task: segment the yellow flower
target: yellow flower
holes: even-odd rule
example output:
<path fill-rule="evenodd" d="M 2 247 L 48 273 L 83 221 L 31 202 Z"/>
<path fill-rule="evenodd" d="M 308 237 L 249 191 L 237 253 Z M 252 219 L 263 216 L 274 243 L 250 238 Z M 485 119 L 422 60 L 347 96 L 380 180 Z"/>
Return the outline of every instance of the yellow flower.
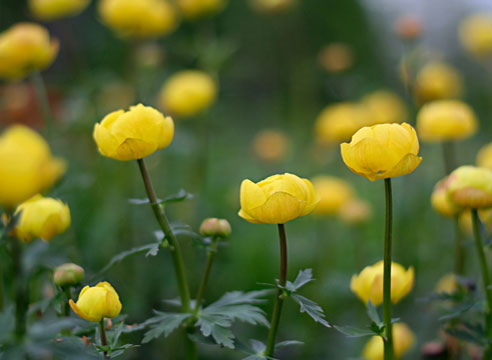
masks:
<path fill-rule="evenodd" d="M 369 124 L 369 115 L 364 107 L 356 103 L 345 102 L 331 105 L 324 108 L 318 117 L 315 124 L 315 132 L 318 142 L 325 145 L 342 142 L 348 140 L 356 132 L 361 128 Z"/>
<path fill-rule="evenodd" d="M 460 215 L 459 220 L 459 224 L 462 231 L 470 235 L 473 235 L 473 227 L 471 211 L 469 210 L 464 210 Z M 486 209 L 480 209 L 478 212 L 479 218 L 481 222 L 485 227 L 486 232 L 487 236 L 491 232 L 492 228 L 492 209 L 488 208 Z"/>
<path fill-rule="evenodd" d="M 354 195 L 354 191 L 351 185 L 347 182 L 341 179 L 331 176 L 316 176 L 312 181 L 315 191 L 320 196 L 320 200 L 313 213 L 320 215 L 334 215 L 338 213 L 343 204 L 344 204 L 351 200 Z"/>
<path fill-rule="evenodd" d="M 281 13 L 286 11 L 293 7 L 295 0 L 250 0 L 251 7 L 257 11 L 261 13 Z"/>
<path fill-rule="evenodd" d="M 445 275 L 440 279 L 436 285 L 435 290 L 436 293 L 439 294 L 445 293 L 448 294 L 452 294 L 457 290 L 458 286 L 458 282 L 456 277 L 454 273 L 450 273 Z"/>
<path fill-rule="evenodd" d="M 225 5 L 225 0 L 177 0 L 177 4 L 184 16 L 189 19 L 194 19 L 205 16 L 209 15 L 214 14 L 222 10 Z"/>
<path fill-rule="evenodd" d="M 288 139 L 282 132 L 275 130 L 263 130 L 256 135 L 253 141 L 253 147 L 254 151 L 259 158 L 265 161 L 272 161 L 272 162 L 281 160 L 286 154 L 289 146 Z"/>
<path fill-rule="evenodd" d="M 16 125 L 7 129 L 0 138 L 0 206 L 11 208 L 52 186 L 61 176 L 65 172 L 66 166 L 65 162 L 52 156 L 49 146 L 42 137 L 32 130 L 24 126 Z"/>
<path fill-rule="evenodd" d="M 156 151 L 167 147 L 172 141 L 174 134 L 174 123 L 170 117 L 164 117 L 160 112 L 153 108 L 139 104 L 135 106 L 131 106 L 129 111 L 119 110 L 106 115 L 103 120 L 95 125 L 93 135 L 99 150 L 102 155 L 113 159 L 125 161 L 140 159 L 150 155 Z"/>
<path fill-rule="evenodd" d="M 463 89 L 462 80 L 460 74 L 453 67 L 448 64 L 437 62 L 431 62 L 424 66 L 417 75 L 415 86 L 415 95 L 420 103 L 425 103 L 431 100 L 457 98 L 461 96 Z"/>
<path fill-rule="evenodd" d="M 443 216 L 448 217 L 454 217 L 462 211 L 461 207 L 457 206 L 454 202 L 451 201 L 448 195 L 448 178 L 446 177 L 437 183 L 434 188 L 433 192 L 431 196 L 431 202 L 432 206 L 436 212 Z"/>
<path fill-rule="evenodd" d="M 27 76 L 30 72 L 43 70 L 52 64 L 58 52 L 59 45 L 57 40 L 51 40 L 48 31 L 43 27 L 37 24 L 24 22 L 25 23 L 19 23 L 0 33 L 0 77 L 12 80 L 17 80 Z"/>
<path fill-rule="evenodd" d="M 369 127 L 364 127 L 354 134 L 350 143 L 345 143 L 341 144 L 341 152 L 343 160 L 350 170 L 372 181 L 382 179 L 401 176 L 412 172 L 420 163 L 422 158 L 418 157 L 419 143 L 414 129 L 406 123 L 400 124 L 381 124 Z"/>
<path fill-rule="evenodd" d="M 306 179 L 303 179 L 291 174 L 286 173 L 282 175 L 274 175 L 256 184 L 249 180 L 244 180 L 241 185 L 240 196 L 241 209 L 239 212 L 239 216 L 252 223 L 263 224 L 282 224 L 299 217 L 307 215 L 315 208 L 319 201 L 319 197 L 316 193 L 310 181 Z"/>
<path fill-rule="evenodd" d="M 415 342 L 415 336 L 408 326 L 403 323 L 395 323 L 393 326 L 393 335 L 395 358 L 398 360 L 410 350 Z M 381 336 L 373 336 L 366 344 L 363 350 L 362 355 L 365 360 L 384 360 L 384 344 Z"/>
<path fill-rule="evenodd" d="M 419 112 L 417 118 L 417 129 L 419 136 L 423 141 L 432 142 L 438 142 L 463 139 L 472 136 L 476 131 L 478 126 L 478 122 L 472 109 L 464 102 L 457 100 L 437 100 L 424 105 Z"/>
<path fill-rule="evenodd" d="M 475 208 L 473 209 L 492 207 L 492 170 L 485 168 L 470 166 L 461 166 L 455 170 L 449 175 L 448 186 L 448 195 L 451 201 L 457 205 L 467 208 Z"/>
<path fill-rule="evenodd" d="M 366 201 L 361 199 L 352 199 L 341 206 L 339 210 L 339 215 L 342 221 L 348 224 L 354 225 L 366 222 L 371 216 L 371 208 L 370 204 Z"/>
<path fill-rule="evenodd" d="M 78 14 L 84 10 L 89 4 L 91 0 L 29 0 L 29 7 L 31 12 L 36 18 L 47 21 L 61 18 L 69 16 L 73 16 Z"/>
<path fill-rule="evenodd" d="M 177 16 L 174 7 L 166 0 L 100 0 L 98 10 L 103 22 L 120 35 L 126 37 L 153 37 L 165 35 L 171 32 L 176 27 L 177 21 Z"/>
<path fill-rule="evenodd" d="M 36 238 L 40 238 L 45 241 L 50 241 L 53 237 L 66 231 L 71 224 L 70 211 L 68 206 L 59 200 L 51 198 L 45 198 L 40 195 L 35 196 L 19 205 L 14 214 L 21 214 L 15 229 L 16 236 L 21 240 L 25 242 L 29 242 Z"/>
<path fill-rule="evenodd" d="M 322 48 L 318 56 L 318 60 L 319 64 L 323 67 L 323 69 L 330 73 L 339 73 L 347 70 L 351 68 L 354 62 L 354 57 L 352 48 L 348 45 L 344 43 L 332 43 Z"/>
<path fill-rule="evenodd" d="M 204 72 L 196 70 L 188 70 L 176 73 L 167 80 L 162 89 L 160 95 L 161 104 L 165 111 L 177 116 L 182 117 L 192 116 L 204 110 L 212 105 L 216 98 L 217 92 L 217 85 L 211 76 Z"/>
<path fill-rule="evenodd" d="M 476 162 L 478 167 L 484 167 L 490 169 L 492 169 L 492 143 L 489 143 L 481 148 L 478 153 L 477 156 Z"/>
<path fill-rule="evenodd" d="M 407 121 L 407 109 L 405 104 L 401 98 L 397 94 L 384 90 L 378 90 L 367 95 L 362 98 L 362 104 L 367 107 L 370 115 L 370 121 L 371 125 L 387 123 L 401 123 Z"/>
<path fill-rule="evenodd" d="M 118 294 L 108 282 L 101 282 L 93 287 L 85 286 L 81 291 L 77 303 L 76 303 L 70 298 L 69 303 L 73 311 L 80 317 L 88 321 L 94 322 L 98 322 L 105 318 L 114 318 L 120 314 L 122 307 Z"/>
<path fill-rule="evenodd" d="M 460 39 L 463 46 L 468 52 L 477 57 L 484 57 L 490 55 L 492 52 L 492 14 L 477 13 L 469 16 L 464 19 L 460 25 L 459 30 Z"/>
<path fill-rule="evenodd" d="M 382 260 L 373 265 L 365 267 L 358 275 L 354 274 L 352 277 L 350 286 L 352 291 L 356 294 L 363 303 L 367 305 L 370 300 L 373 305 L 377 306 L 383 303 L 383 284 L 384 264 Z M 400 264 L 392 262 L 391 267 L 391 300 L 393 304 L 397 303 L 407 295 L 412 290 L 414 282 L 414 270 L 412 266 L 407 270 Z"/>

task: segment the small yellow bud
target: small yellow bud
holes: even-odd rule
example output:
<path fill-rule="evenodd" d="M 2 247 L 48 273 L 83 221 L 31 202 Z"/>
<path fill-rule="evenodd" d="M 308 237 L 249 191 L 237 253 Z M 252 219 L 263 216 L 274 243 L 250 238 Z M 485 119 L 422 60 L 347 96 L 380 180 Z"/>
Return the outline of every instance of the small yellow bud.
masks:
<path fill-rule="evenodd" d="M 99 322 L 104 318 L 114 318 L 120 314 L 122 307 L 118 294 L 108 282 L 101 282 L 93 287 L 85 286 L 81 291 L 77 302 L 76 303 L 70 298 L 69 303 L 73 311 L 80 317 L 91 322 Z"/>
<path fill-rule="evenodd" d="M 339 210 L 339 216 L 341 220 L 348 224 L 353 225 L 364 223 L 370 219 L 371 215 L 371 208 L 370 204 L 366 201 L 361 199 L 352 199 L 341 206 Z"/>
<path fill-rule="evenodd" d="M 492 205 L 492 170 L 471 166 L 461 166 L 455 170 L 449 175 L 448 184 L 448 195 L 452 202 L 459 206 L 475 209 L 491 207 Z"/>
<path fill-rule="evenodd" d="M 283 13 L 292 8 L 295 4 L 297 0 L 250 0 L 250 3 L 253 9 L 260 13 L 275 14 L 279 13 Z"/>
<path fill-rule="evenodd" d="M 464 48 L 471 54 L 479 58 L 483 58 L 492 54 L 492 14 L 479 13 L 473 14 L 465 18 L 460 25 L 459 30 L 459 37 Z"/>
<path fill-rule="evenodd" d="M 395 23 L 395 29 L 397 34 L 401 39 L 410 41 L 415 39 L 421 36 L 422 32 L 422 25 L 421 21 L 417 18 L 413 16 L 409 15 L 405 15 L 398 18 Z"/>
<path fill-rule="evenodd" d="M 185 17 L 191 20 L 206 16 L 215 14 L 222 10 L 226 4 L 226 0 L 177 0 L 177 4 L 179 8 Z"/>
<path fill-rule="evenodd" d="M 71 286 L 79 284 L 83 279 L 85 275 L 84 269 L 76 264 L 70 263 L 66 263 L 55 268 L 53 275 L 53 280 L 56 285 L 62 287 L 67 286 Z"/>
<path fill-rule="evenodd" d="M 444 293 L 449 294 L 453 294 L 458 288 L 458 282 L 455 274 L 451 273 L 449 273 L 440 278 L 435 288 L 435 292 L 438 294 Z"/>
<path fill-rule="evenodd" d="M 412 348 L 415 342 L 415 336 L 408 326 L 403 323 L 395 323 L 393 326 L 393 338 L 394 354 L 396 359 L 399 359 Z M 362 355 L 365 360 L 384 360 L 384 344 L 381 336 L 373 336 L 366 344 L 363 350 Z"/>
<path fill-rule="evenodd" d="M 436 212 L 443 216 L 452 218 L 462 211 L 462 208 L 458 206 L 450 200 L 448 193 L 448 179 L 447 177 L 437 183 L 434 188 L 433 192 L 431 196 L 431 202 L 432 206 Z"/>
<path fill-rule="evenodd" d="M 406 106 L 402 99 L 395 93 L 385 90 L 379 90 L 372 92 L 362 98 L 362 105 L 366 106 L 369 113 L 369 121 L 371 125 L 390 123 L 402 123 L 406 121 L 408 116 Z"/>
<path fill-rule="evenodd" d="M 231 235 L 231 227 L 229 223 L 226 219 L 208 218 L 203 221 L 200 227 L 200 234 L 204 236 L 216 237 L 225 238 Z"/>
<path fill-rule="evenodd" d="M 439 62 L 431 62 L 426 65 L 418 72 L 415 84 L 415 95 L 420 103 L 425 103 L 433 100 L 444 99 L 450 99 L 459 98 L 463 91 L 462 79 L 459 73 L 451 65 Z"/>
<path fill-rule="evenodd" d="M 32 14 L 37 18 L 41 20 L 48 21 L 57 19 L 76 15 L 83 11 L 89 4 L 91 0 L 29 0 L 29 7 Z"/>
<path fill-rule="evenodd" d="M 336 215 L 344 204 L 350 201 L 354 195 L 354 190 L 350 184 L 344 180 L 331 176 L 317 176 L 312 179 L 315 192 L 319 195 L 320 201 L 312 213 L 319 215 Z"/>
<path fill-rule="evenodd" d="M 353 66 L 354 61 L 354 57 L 352 48 L 348 45 L 344 43 L 332 43 L 322 48 L 318 56 L 318 61 L 322 68 L 326 71 L 330 73 L 338 73 L 343 72 L 349 69 Z"/>
<path fill-rule="evenodd" d="M 279 161 L 284 158 L 288 150 L 289 146 L 289 140 L 284 133 L 276 130 L 263 130 L 256 135 L 253 141 L 253 149 L 255 153 L 261 160 L 265 161 L 274 162 Z"/>

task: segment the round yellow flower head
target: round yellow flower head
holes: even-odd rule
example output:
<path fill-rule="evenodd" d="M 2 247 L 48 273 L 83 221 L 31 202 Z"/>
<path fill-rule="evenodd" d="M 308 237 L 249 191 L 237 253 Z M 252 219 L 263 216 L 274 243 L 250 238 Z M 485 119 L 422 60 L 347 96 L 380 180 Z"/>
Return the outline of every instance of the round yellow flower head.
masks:
<path fill-rule="evenodd" d="M 415 342 L 415 336 L 408 326 L 402 322 L 393 324 L 393 335 L 395 359 L 400 359 L 411 349 Z M 365 360 L 384 360 L 384 344 L 381 336 L 373 336 L 366 344 L 363 349 L 362 356 Z"/>
<path fill-rule="evenodd" d="M 331 105 L 324 108 L 318 117 L 315 124 L 315 132 L 318 142 L 323 145 L 336 144 L 349 139 L 356 132 L 361 128 L 369 124 L 369 115 L 366 108 L 356 103 L 345 102 Z"/>
<path fill-rule="evenodd" d="M 177 21 L 177 15 L 173 6 L 166 0 L 100 0 L 98 10 L 103 22 L 113 30 L 123 37 L 135 37 L 139 38 L 163 36 L 171 32 L 176 27 Z"/>
<path fill-rule="evenodd" d="M 359 298 L 366 306 L 370 300 L 375 307 L 383 303 L 383 284 L 384 264 L 382 260 L 373 265 L 365 267 L 358 275 L 354 274 L 351 279 L 350 288 Z M 414 270 L 412 266 L 407 270 L 400 264 L 392 262 L 391 267 L 391 300 L 394 305 L 405 297 L 412 290 L 414 282 Z"/>
<path fill-rule="evenodd" d="M 477 13 L 469 16 L 464 19 L 460 25 L 459 30 L 459 37 L 464 48 L 471 54 L 479 58 L 489 56 L 492 52 L 492 14 Z"/>
<path fill-rule="evenodd" d="M 435 186 L 433 192 L 431 196 L 431 202 L 432 206 L 436 212 L 443 216 L 452 218 L 458 215 L 462 210 L 462 208 L 451 201 L 448 195 L 448 183 L 449 185 L 448 176 L 438 182 Z"/>
<path fill-rule="evenodd" d="M 289 140 L 284 133 L 276 130 L 263 130 L 256 135 L 253 141 L 253 148 L 255 153 L 261 160 L 274 162 L 280 160 L 285 157 L 289 147 Z"/>
<path fill-rule="evenodd" d="M 81 291 L 77 302 L 76 303 L 70 298 L 69 303 L 73 311 L 80 317 L 91 322 L 99 322 L 104 318 L 112 318 L 116 317 L 120 314 L 122 307 L 118 294 L 108 282 L 101 282 L 93 287 L 85 286 Z"/>
<path fill-rule="evenodd" d="M 341 206 L 338 214 L 341 220 L 348 224 L 353 225 L 364 223 L 371 217 L 371 208 L 370 204 L 366 201 L 361 199 L 352 199 Z"/>
<path fill-rule="evenodd" d="M 351 200 L 354 195 L 354 191 L 351 185 L 342 179 L 331 176 L 318 176 L 312 179 L 312 181 L 315 190 L 321 199 L 313 212 L 318 215 L 336 215 L 342 206 L 344 204 Z"/>
<path fill-rule="evenodd" d="M 292 8 L 295 3 L 295 0 L 250 0 L 250 5 L 251 3 L 252 8 L 260 13 L 264 13 L 273 14 L 282 13 Z"/>
<path fill-rule="evenodd" d="M 160 95 L 161 104 L 165 111 L 170 113 L 179 117 L 185 117 L 192 116 L 206 109 L 212 105 L 216 98 L 217 94 L 217 84 L 211 76 L 204 72 L 196 70 L 187 70 L 176 73 L 167 80 L 162 89 Z"/>
<path fill-rule="evenodd" d="M 347 70 L 351 68 L 354 62 L 354 57 L 352 48 L 348 45 L 344 43 L 332 43 L 322 48 L 318 56 L 318 61 L 322 68 L 326 71 L 330 73 L 339 73 Z"/>
<path fill-rule="evenodd" d="M 310 181 L 306 179 L 302 179 L 292 174 L 286 173 L 282 175 L 274 175 L 256 184 L 249 180 L 244 180 L 241 185 L 240 196 L 241 208 L 239 212 L 239 216 L 252 223 L 261 224 L 282 224 L 294 219 L 308 214 L 315 208 L 319 201 L 319 197 L 316 193 Z"/>
<path fill-rule="evenodd" d="M 492 170 L 485 168 L 470 166 L 461 166 L 455 170 L 449 175 L 448 184 L 448 195 L 451 201 L 457 205 L 466 208 L 470 208 L 474 209 L 492 207 Z"/>
<path fill-rule="evenodd" d="M 438 294 L 446 293 L 447 294 L 453 294 L 458 288 L 458 282 L 455 274 L 451 273 L 449 273 L 440 278 L 435 288 L 435 292 Z"/>
<path fill-rule="evenodd" d="M 417 75 L 415 83 L 415 95 L 420 103 L 425 103 L 431 100 L 456 98 L 460 97 L 463 91 L 462 79 L 459 73 L 451 65 L 439 62 L 431 62 L 424 66 Z"/>
<path fill-rule="evenodd" d="M 14 214 L 21 214 L 15 229 L 16 236 L 21 240 L 25 242 L 29 242 L 36 238 L 40 238 L 45 241 L 50 241 L 53 237 L 66 231 L 71 224 L 70 211 L 68 206 L 59 200 L 51 198 L 45 198 L 38 194 L 18 206 Z"/>
<path fill-rule="evenodd" d="M 57 40 L 50 39 L 48 31 L 40 25 L 32 23 L 24 22 L 19 23 L 0 33 L 0 78 L 5 78 L 11 80 L 17 80 L 27 76 L 30 72 L 43 70 L 52 64 L 58 52 L 59 45 Z"/>
<path fill-rule="evenodd" d="M 406 106 L 402 99 L 397 94 L 384 90 L 378 90 L 367 95 L 362 98 L 362 104 L 368 108 L 371 126 L 372 125 L 387 123 L 401 123 L 406 121 L 408 116 Z"/>
<path fill-rule="evenodd" d="M 472 109 L 464 102 L 457 100 L 437 100 L 424 105 L 420 110 L 417 117 L 417 129 L 419 136 L 423 141 L 432 142 L 438 142 L 463 139 L 472 136 L 476 131 L 478 126 L 478 122 Z"/>
<path fill-rule="evenodd" d="M 177 0 L 177 4 L 179 8 L 185 17 L 189 19 L 196 19 L 205 16 L 212 15 L 217 13 L 224 8 L 226 0 Z"/>
<path fill-rule="evenodd" d="M 492 143 L 489 143 L 481 148 L 478 153 L 477 156 L 476 162 L 478 167 L 484 167 L 490 169 L 492 169 Z"/>
<path fill-rule="evenodd" d="M 135 106 L 131 106 L 129 111 L 119 110 L 106 115 L 103 120 L 95 125 L 93 135 L 95 141 L 101 154 L 112 159 L 124 161 L 140 159 L 150 155 L 156 151 L 167 147 L 172 141 L 174 134 L 174 123 L 170 117 L 166 117 L 154 108 L 139 104 Z"/>
<path fill-rule="evenodd" d="M 66 166 L 65 162 L 52 156 L 49 146 L 43 138 L 34 131 L 27 127 L 19 125 L 14 125 L 6 130 L 0 137 L 0 206 L 11 208 L 52 186 L 61 176 L 65 172 Z"/>
<path fill-rule="evenodd" d="M 357 174 L 366 178 L 371 181 L 401 176 L 412 172 L 420 163 L 422 158 L 418 156 L 419 144 L 415 130 L 407 123 L 400 124 L 381 124 L 369 127 L 364 127 L 354 134 L 350 143 L 345 143 L 341 144 L 341 152 L 343 160 L 350 170 Z"/>
<path fill-rule="evenodd" d="M 83 11 L 89 4 L 91 0 L 29 0 L 29 7 L 32 14 L 38 19 L 48 21 L 57 19 L 76 15 Z"/>

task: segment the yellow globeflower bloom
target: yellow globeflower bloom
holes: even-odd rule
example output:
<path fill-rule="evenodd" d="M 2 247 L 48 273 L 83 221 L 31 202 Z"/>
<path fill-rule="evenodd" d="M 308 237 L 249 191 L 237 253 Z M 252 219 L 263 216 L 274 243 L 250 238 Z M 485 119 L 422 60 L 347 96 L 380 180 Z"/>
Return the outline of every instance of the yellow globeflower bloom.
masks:
<path fill-rule="evenodd" d="M 420 103 L 425 103 L 432 100 L 456 98 L 460 97 L 463 91 L 462 78 L 455 68 L 448 64 L 439 62 L 431 62 L 426 65 L 418 72 L 415 83 L 415 95 Z"/>
<path fill-rule="evenodd" d="M 250 0 L 251 7 L 257 11 L 261 13 L 281 13 L 292 8 L 296 1 L 294 0 Z"/>
<path fill-rule="evenodd" d="M 302 179 L 292 174 L 286 173 L 282 175 L 274 175 L 256 184 L 249 180 L 244 180 L 241 185 L 240 196 L 241 208 L 239 212 L 239 216 L 252 223 L 263 224 L 283 224 L 298 217 L 304 216 L 310 213 L 315 208 L 319 201 L 319 197 L 316 193 L 310 181 L 306 179 Z"/>
<path fill-rule="evenodd" d="M 66 166 L 65 162 L 52 156 L 49 146 L 43 138 L 34 131 L 27 127 L 18 125 L 14 125 L 6 130 L 0 137 L 0 206 L 11 208 L 52 186 L 61 176 L 65 172 Z"/>
<path fill-rule="evenodd" d="M 417 118 L 417 129 L 419 136 L 423 141 L 432 142 L 438 142 L 463 139 L 472 136 L 476 131 L 478 126 L 478 122 L 472 109 L 464 102 L 457 100 L 437 100 L 424 105 L 419 112 Z"/>
<path fill-rule="evenodd" d="M 150 155 L 156 151 L 167 147 L 172 141 L 174 134 L 174 123 L 170 117 L 166 117 L 154 108 L 139 104 L 135 106 L 131 106 L 129 111 L 120 110 L 112 112 L 105 116 L 103 120 L 95 125 L 93 135 L 99 151 L 102 155 L 117 160 L 125 161 L 140 159 Z"/>
<path fill-rule="evenodd" d="M 99 282 L 96 286 L 92 287 L 86 286 L 80 292 L 78 300 L 76 303 L 70 298 L 69 303 L 73 311 L 80 317 L 91 322 L 99 322 L 104 318 L 112 318 L 116 317 L 120 314 L 122 307 L 118 294 L 108 282 Z"/>
<path fill-rule="evenodd" d="M 458 282 L 455 274 L 451 273 L 449 273 L 440 278 L 437 284 L 436 283 L 435 292 L 438 294 L 443 294 L 441 293 L 451 294 L 455 292 L 457 290 L 458 286 Z"/>
<path fill-rule="evenodd" d="M 459 30 L 460 39 L 463 46 L 468 52 L 477 57 L 484 57 L 490 55 L 492 52 L 492 14 L 477 13 L 469 16 L 464 19 L 460 25 Z"/>
<path fill-rule="evenodd" d="M 102 20 L 105 24 L 122 36 L 129 37 L 153 37 L 166 35 L 176 28 L 177 20 L 177 15 L 173 6 L 166 0 L 100 0 L 98 10 Z"/>
<path fill-rule="evenodd" d="M 276 130 L 263 130 L 256 135 L 253 141 L 253 148 L 256 155 L 261 159 L 265 161 L 278 161 L 282 159 L 286 154 L 288 150 L 289 146 L 289 140 L 284 133 Z"/>
<path fill-rule="evenodd" d="M 457 205 L 466 208 L 478 209 L 479 208 L 487 208 L 492 206 L 492 170 L 485 168 L 470 166 L 461 166 L 455 170 L 449 175 L 448 186 L 448 195 L 451 201 Z"/>
<path fill-rule="evenodd" d="M 367 305 L 369 301 L 376 306 L 382 304 L 383 300 L 383 284 L 384 262 L 380 261 L 373 265 L 365 267 L 358 275 L 353 274 L 350 285 L 351 289 L 359 298 L 363 303 Z M 414 282 L 414 270 L 411 266 L 407 271 L 402 265 L 392 262 L 391 267 L 391 300 L 393 304 L 397 303 L 407 295 L 412 290 Z"/>
<path fill-rule="evenodd" d="M 25 242 L 29 242 L 36 238 L 40 238 L 45 241 L 50 241 L 53 237 L 66 231 L 71 224 L 70 211 L 68 206 L 59 200 L 51 198 L 45 198 L 40 195 L 35 196 L 19 205 L 14 214 L 21 214 L 15 229 L 16 236 L 21 240 Z"/>
<path fill-rule="evenodd" d="M 83 11 L 89 4 L 91 0 L 29 0 L 29 7 L 31 12 L 36 18 L 47 21 L 61 18 L 76 15 Z"/>
<path fill-rule="evenodd" d="M 12 80 L 17 80 L 27 76 L 30 72 L 43 70 L 52 64 L 58 52 L 59 45 L 57 40 L 50 39 L 48 31 L 40 25 L 33 23 L 24 22 L 19 23 L 0 33 L 0 77 Z"/>
<path fill-rule="evenodd" d="M 341 152 L 343 160 L 348 167 L 355 173 L 372 181 L 376 180 L 401 176 L 412 172 L 420 163 L 422 158 L 418 156 L 419 144 L 417 136 L 414 129 L 406 123 L 400 124 L 381 124 L 369 127 L 364 127 L 354 134 L 350 143 L 345 143 L 341 144 Z"/>
<path fill-rule="evenodd" d="M 384 90 L 378 90 L 367 95 L 362 98 L 362 104 L 368 108 L 371 126 L 372 125 L 387 123 L 401 123 L 406 121 L 408 116 L 406 106 L 402 99 L 396 94 L 392 92 Z"/>
<path fill-rule="evenodd" d="M 320 200 L 313 213 L 320 215 L 336 215 L 342 206 L 344 204 L 351 200 L 354 195 L 354 191 L 351 185 L 347 182 L 341 179 L 331 176 L 316 176 L 312 181 L 315 191 L 320 196 Z"/>
<path fill-rule="evenodd" d="M 177 4 L 179 8 L 185 17 L 189 19 L 194 19 L 209 15 L 214 14 L 218 12 L 224 8 L 226 0 L 177 0 Z"/>
<path fill-rule="evenodd" d="M 210 107 L 215 100 L 217 95 L 217 84 L 211 76 L 204 72 L 196 70 L 188 70 L 176 73 L 167 80 L 162 89 L 160 95 L 161 104 L 165 111 L 179 117 L 185 117 L 192 116 Z"/>
<path fill-rule="evenodd" d="M 433 192 L 431 196 L 431 202 L 432 206 L 436 212 L 443 216 L 448 217 L 454 217 L 458 215 L 463 209 L 450 200 L 448 193 L 448 186 L 449 182 L 447 177 L 437 183 L 434 188 Z"/>
<path fill-rule="evenodd" d="M 492 169 L 492 143 L 489 143 L 481 148 L 478 153 L 477 156 L 476 163 L 477 161 L 477 166 L 482 167 L 489 168 L 487 169 Z"/>
<path fill-rule="evenodd" d="M 318 142 L 323 145 L 336 144 L 347 140 L 362 127 L 369 125 L 369 115 L 366 109 L 359 104 L 347 102 L 333 104 L 324 108 L 317 118 L 315 125 L 315 132 Z"/>
<path fill-rule="evenodd" d="M 340 216 L 341 220 L 348 224 L 353 225 L 360 224 L 366 222 L 371 216 L 371 208 L 370 204 L 366 201 L 361 199 L 353 199 L 343 204 L 340 208 L 338 215 Z"/>
<path fill-rule="evenodd" d="M 395 359 L 398 360 L 411 349 L 415 342 L 415 336 L 408 326 L 403 323 L 395 323 L 393 326 L 393 335 Z M 366 360 L 384 360 L 384 344 L 381 336 L 374 336 L 366 343 L 361 356 Z"/>

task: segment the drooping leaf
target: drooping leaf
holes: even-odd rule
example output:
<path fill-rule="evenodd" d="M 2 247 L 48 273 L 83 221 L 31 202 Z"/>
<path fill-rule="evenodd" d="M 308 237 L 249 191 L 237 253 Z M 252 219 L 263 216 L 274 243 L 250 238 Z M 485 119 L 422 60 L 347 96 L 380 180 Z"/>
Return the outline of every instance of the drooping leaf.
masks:
<path fill-rule="evenodd" d="M 145 323 L 149 324 L 150 330 L 145 333 L 142 342 L 143 344 L 147 343 L 163 334 L 166 338 L 168 336 L 183 323 L 183 321 L 190 317 L 192 315 L 189 313 L 172 313 L 156 312 L 157 316 L 150 319 L 145 322 Z"/>
<path fill-rule="evenodd" d="M 177 193 L 166 197 L 163 201 L 164 203 L 179 202 L 187 200 L 194 198 L 194 195 L 185 191 L 184 189 L 180 189 Z"/>
<path fill-rule="evenodd" d="M 306 284 L 312 281 L 314 281 L 312 273 L 312 269 L 307 269 L 303 270 L 300 270 L 294 282 L 287 281 L 285 288 L 291 292 L 295 292 Z"/>
<path fill-rule="evenodd" d="M 264 302 L 265 300 L 261 298 L 271 293 L 272 290 L 268 289 L 263 290 L 253 291 L 248 292 L 236 291 L 229 292 L 225 294 L 218 300 L 207 307 L 210 310 L 214 308 L 218 308 L 229 305 L 242 304 L 256 304 Z"/>
<path fill-rule="evenodd" d="M 256 354 L 258 354 L 263 353 L 266 349 L 266 345 L 262 342 L 258 340 L 252 339 L 250 339 L 250 343 L 253 350 Z"/>
<path fill-rule="evenodd" d="M 324 326 L 328 328 L 332 326 L 325 320 L 325 315 L 322 308 L 317 304 L 313 301 L 305 297 L 298 294 L 292 294 L 291 296 L 293 300 L 295 300 L 300 306 L 300 312 L 308 314 L 315 322 L 318 322 Z"/>
<path fill-rule="evenodd" d="M 288 341 L 283 341 L 278 343 L 275 345 L 275 349 L 283 348 L 286 347 L 291 346 L 295 346 L 304 345 L 304 343 L 300 341 L 294 340 L 286 340 Z"/>
<path fill-rule="evenodd" d="M 384 324 L 383 323 L 380 318 L 379 314 L 376 307 L 375 307 L 371 301 L 369 301 L 367 305 L 367 313 L 370 319 L 379 327 L 380 327 Z"/>
<path fill-rule="evenodd" d="M 368 329 L 362 329 L 350 326 L 342 326 L 334 325 L 333 327 L 338 331 L 348 337 L 353 337 L 355 338 L 357 337 L 372 336 L 376 334 L 372 331 Z"/>

